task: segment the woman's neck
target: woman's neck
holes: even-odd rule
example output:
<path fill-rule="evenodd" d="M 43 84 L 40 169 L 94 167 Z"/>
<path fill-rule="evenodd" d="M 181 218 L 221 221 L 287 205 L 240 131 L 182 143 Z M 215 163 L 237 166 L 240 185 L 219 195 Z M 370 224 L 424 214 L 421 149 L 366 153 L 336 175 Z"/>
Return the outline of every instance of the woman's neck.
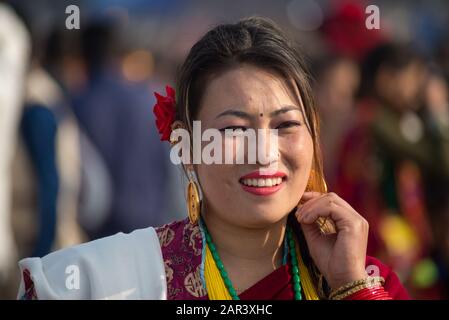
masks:
<path fill-rule="evenodd" d="M 283 246 L 287 217 L 274 224 L 264 228 L 246 228 L 227 222 L 209 211 L 203 214 L 203 218 L 209 232 L 234 286 L 237 291 L 241 291 L 247 289 L 282 265 Z"/>

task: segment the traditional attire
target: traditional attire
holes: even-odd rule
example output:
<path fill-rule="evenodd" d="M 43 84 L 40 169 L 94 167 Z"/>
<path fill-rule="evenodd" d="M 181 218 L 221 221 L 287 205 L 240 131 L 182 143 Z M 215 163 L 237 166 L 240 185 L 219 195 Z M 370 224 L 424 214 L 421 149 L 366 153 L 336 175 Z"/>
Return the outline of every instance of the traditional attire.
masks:
<path fill-rule="evenodd" d="M 119 234 L 55 252 L 43 258 L 28 258 L 19 262 L 22 278 L 18 295 L 18 299 L 134 299 L 209 300 L 207 288 L 204 278 L 206 249 L 204 232 L 199 223 L 192 224 L 187 219 L 156 228 L 139 229 L 129 234 Z M 294 296 L 290 272 L 291 264 L 287 263 L 270 274 L 239 295 L 240 299 L 281 300 L 292 300 Z M 395 273 L 375 259 L 368 257 L 366 263 L 368 269 L 385 279 L 384 288 L 393 299 L 408 299 L 408 294 L 400 283 Z"/>

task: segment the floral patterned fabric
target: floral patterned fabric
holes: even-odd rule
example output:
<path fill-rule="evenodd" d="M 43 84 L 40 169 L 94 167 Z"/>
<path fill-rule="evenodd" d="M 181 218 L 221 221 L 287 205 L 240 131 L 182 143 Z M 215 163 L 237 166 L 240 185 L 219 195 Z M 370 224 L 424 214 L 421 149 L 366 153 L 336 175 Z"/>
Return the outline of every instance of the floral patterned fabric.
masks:
<path fill-rule="evenodd" d="M 167 300 L 208 300 L 207 291 L 201 279 L 201 271 L 203 242 L 200 228 L 198 224 L 192 225 L 188 219 L 174 222 L 155 229 L 159 238 L 164 262 L 167 279 Z"/>

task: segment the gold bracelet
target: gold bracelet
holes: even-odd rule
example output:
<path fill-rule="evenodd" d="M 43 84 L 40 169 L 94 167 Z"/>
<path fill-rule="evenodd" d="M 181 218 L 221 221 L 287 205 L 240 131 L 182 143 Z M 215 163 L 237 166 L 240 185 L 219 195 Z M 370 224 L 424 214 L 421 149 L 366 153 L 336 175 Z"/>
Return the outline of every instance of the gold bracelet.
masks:
<path fill-rule="evenodd" d="M 340 296 L 349 292 L 355 293 L 357 291 L 366 288 L 373 287 L 377 285 L 383 285 L 384 281 L 385 280 L 381 277 L 372 277 L 368 276 L 367 278 L 362 279 L 351 282 L 337 289 L 332 291 L 329 296 L 329 299 L 335 299 L 335 297 Z M 358 290 L 353 291 L 355 290 L 354 289 L 358 288 Z M 348 296 L 350 295 L 349 293 Z"/>
<path fill-rule="evenodd" d="M 329 299 L 336 299 L 338 296 L 341 300 L 343 294 L 344 296 L 343 298 L 362 289 L 374 287 L 380 285 L 384 284 L 384 279 L 381 277 L 367 277 L 367 278 L 355 281 L 352 282 L 338 289 L 333 291 L 329 296 Z"/>
<path fill-rule="evenodd" d="M 334 296 L 332 299 L 333 300 L 342 300 L 351 295 L 354 294 L 359 291 L 368 288 L 372 288 L 381 287 L 383 286 L 379 283 L 378 283 L 375 285 L 370 284 L 366 283 L 368 284 L 363 284 L 353 288 L 339 295 Z"/>

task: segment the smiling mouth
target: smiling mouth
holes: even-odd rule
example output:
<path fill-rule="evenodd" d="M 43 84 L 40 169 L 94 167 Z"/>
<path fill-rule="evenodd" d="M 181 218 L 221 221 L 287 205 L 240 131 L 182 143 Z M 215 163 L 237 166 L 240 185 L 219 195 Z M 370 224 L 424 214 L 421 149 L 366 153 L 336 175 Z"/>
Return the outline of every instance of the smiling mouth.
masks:
<path fill-rule="evenodd" d="M 240 179 L 240 183 L 246 186 L 261 188 L 270 187 L 276 186 L 281 184 L 285 179 L 285 177 L 274 177 L 272 178 L 252 178 Z"/>
<path fill-rule="evenodd" d="M 277 173 L 273 175 L 262 175 L 257 173 L 253 173 L 246 176 L 247 177 L 241 177 L 239 181 L 243 190 L 252 194 L 259 196 L 268 196 L 277 192 L 283 187 L 287 177 L 284 173 Z"/>

